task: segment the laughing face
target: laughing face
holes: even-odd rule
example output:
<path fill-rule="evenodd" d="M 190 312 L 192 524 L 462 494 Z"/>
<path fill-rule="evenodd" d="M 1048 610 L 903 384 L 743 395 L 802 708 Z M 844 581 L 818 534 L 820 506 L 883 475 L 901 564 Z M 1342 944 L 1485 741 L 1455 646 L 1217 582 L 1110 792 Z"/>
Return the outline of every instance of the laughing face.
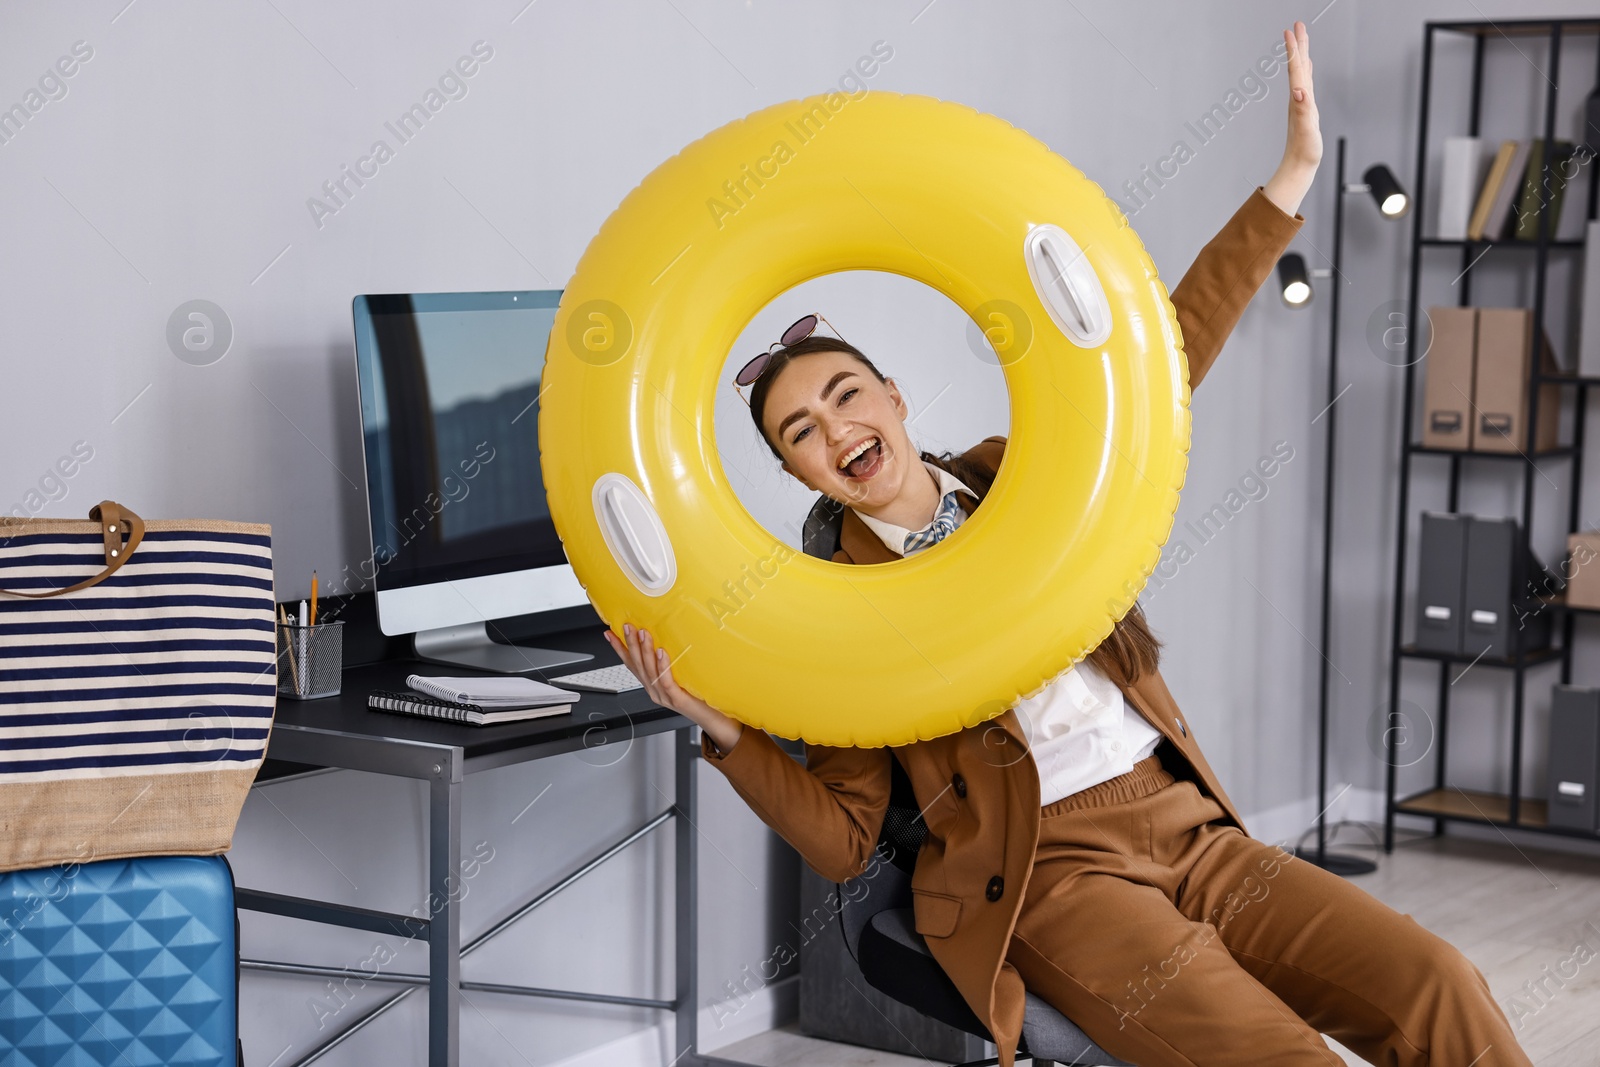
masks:
<path fill-rule="evenodd" d="M 767 395 L 763 415 L 765 430 L 783 457 L 783 469 L 812 489 L 869 514 L 899 510 L 891 506 L 906 497 L 907 477 L 927 478 L 927 474 L 904 429 L 908 408 L 892 378 L 882 382 L 864 365 L 843 351 L 820 351 L 786 362 Z"/>

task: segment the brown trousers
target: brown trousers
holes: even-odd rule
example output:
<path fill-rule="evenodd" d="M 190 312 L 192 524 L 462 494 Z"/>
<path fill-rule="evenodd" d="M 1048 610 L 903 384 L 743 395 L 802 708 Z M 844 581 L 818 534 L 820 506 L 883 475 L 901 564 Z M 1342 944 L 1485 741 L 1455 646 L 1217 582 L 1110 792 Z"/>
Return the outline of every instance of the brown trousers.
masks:
<path fill-rule="evenodd" d="M 1343 1066 L 1319 1035 L 1326 1033 L 1374 1065 L 1452 1067 L 1532 1067 L 1480 971 L 1453 946 L 1343 879 L 1220 822 L 1223 810 L 1189 781 L 1175 779 L 1153 754 L 1125 774 L 1043 807 L 1036 860 L 1007 956 L 1030 991 L 1057 1007 L 1109 1053 L 1143 1067 Z"/>

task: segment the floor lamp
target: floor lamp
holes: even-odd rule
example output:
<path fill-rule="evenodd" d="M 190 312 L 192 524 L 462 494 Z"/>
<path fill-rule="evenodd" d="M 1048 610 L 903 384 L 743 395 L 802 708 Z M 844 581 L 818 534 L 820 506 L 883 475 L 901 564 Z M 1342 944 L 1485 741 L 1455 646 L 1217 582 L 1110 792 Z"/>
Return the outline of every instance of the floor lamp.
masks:
<path fill-rule="evenodd" d="M 1376 863 L 1359 857 L 1327 851 L 1327 788 L 1330 663 L 1328 655 L 1331 627 L 1331 561 L 1338 384 L 1340 298 L 1343 278 L 1342 250 L 1345 197 L 1350 194 L 1370 193 L 1383 218 L 1398 218 L 1408 212 L 1411 202 L 1386 164 L 1375 164 L 1364 173 L 1362 182 L 1346 183 L 1346 139 L 1342 136 L 1337 140 L 1332 269 L 1319 268 L 1308 271 L 1303 257 L 1296 253 L 1285 254 L 1277 264 L 1283 300 L 1290 308 L 1305 308 L 1312 296 L 1311 278 L 1331 279 L 1329 343 L 1328 400 L 1321 417 L 1327 417 L 1325 451 L 1320 640 L 1317 845 L 1312 849 L 1296 844 L 1294 855 L 1342 877 L 1376 871 Z"/>

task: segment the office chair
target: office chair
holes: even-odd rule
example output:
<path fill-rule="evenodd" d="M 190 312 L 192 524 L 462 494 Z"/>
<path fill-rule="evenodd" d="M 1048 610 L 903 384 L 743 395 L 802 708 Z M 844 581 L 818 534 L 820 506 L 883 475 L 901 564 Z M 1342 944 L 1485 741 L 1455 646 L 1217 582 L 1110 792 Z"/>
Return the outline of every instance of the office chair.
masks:
<path fill-rule="evenodd" d="M 993 1038 L 934 958 L 914 924 L 911 878 L 918 852 L 927 832 L 909 779 L 897 759 L 891 759 L 891 792 L 877 846 L 880 861 L 873 872 L 837 885 L 842 933 L 864 979 L 880 992 L 928 1016 L 992 1043 Z M 1028 992 L 1018 1059 L 1030 1058 L 1036 1067 L 1051 1067 L 1056 1064 L 1092 1067 L 1133 1067 L 1101 1049 L 1071 1021 L 1042 999 Z M 807 554 L 830 560 L 837 547 L 843 507 L 823 495 L 810 511 L 802 530 L 802 548 Z M 996 1057 L 959 1067 L 997 1064 Z"/>

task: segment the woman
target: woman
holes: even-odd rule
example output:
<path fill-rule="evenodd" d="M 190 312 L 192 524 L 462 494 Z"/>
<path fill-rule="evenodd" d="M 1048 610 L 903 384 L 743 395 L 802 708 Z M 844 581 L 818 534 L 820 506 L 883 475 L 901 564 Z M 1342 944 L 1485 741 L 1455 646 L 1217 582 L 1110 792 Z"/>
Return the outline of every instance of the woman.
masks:
<path fill-rule="evenodd" d="M 1530 1067 L 1480 972 L 1452 946 L 1340 878 L 1248 836 L 1157 671 L 1159 645 L 1136 604 L 1103 642 L 1072 670 L 993 720 L 944 736 L 887 750 L 808 745 L 803 769 L 760 730 L 747 728 L 676 685 L 667 652 L 630 624 L 607 638 L 657 703 L 677 710 L 703 727 L 702 752 L 761 817 L 825 877 L 840 882 L 866 871 L 877 842 L 896 758 L 910 778 L 928 830 L 913 876 L 916 928 L 973 1010 L 994 1035 L 1003 1067 L 1013 1064 L 1027 989 L 1053 1004 L 1112 1055 L 1141 1065 L 1342 1064 L 1318 1034 L 1328 1034 L 1374 1064 Z M 980 505 L 1002 457 L 1006 438 L 991 437 L 959 456 L 918 455 L 904 431 L 907 408 L 897 386 L 852 345 L 800 329 L 787 345 L 744 370 L 754 423 L 786 472 L 845 507 L 835 561 L 859 566 L 931 548 Z M 1291 93 L 1288 142 L 1281 166 L 1205 248 L 1171 296 L 1184 337 L 1191 387 L 1198 384 L 1246 305 L 1304 220 L 1296 212 L 1322 156 L 1305 26 L 1286 32 Z"/>

